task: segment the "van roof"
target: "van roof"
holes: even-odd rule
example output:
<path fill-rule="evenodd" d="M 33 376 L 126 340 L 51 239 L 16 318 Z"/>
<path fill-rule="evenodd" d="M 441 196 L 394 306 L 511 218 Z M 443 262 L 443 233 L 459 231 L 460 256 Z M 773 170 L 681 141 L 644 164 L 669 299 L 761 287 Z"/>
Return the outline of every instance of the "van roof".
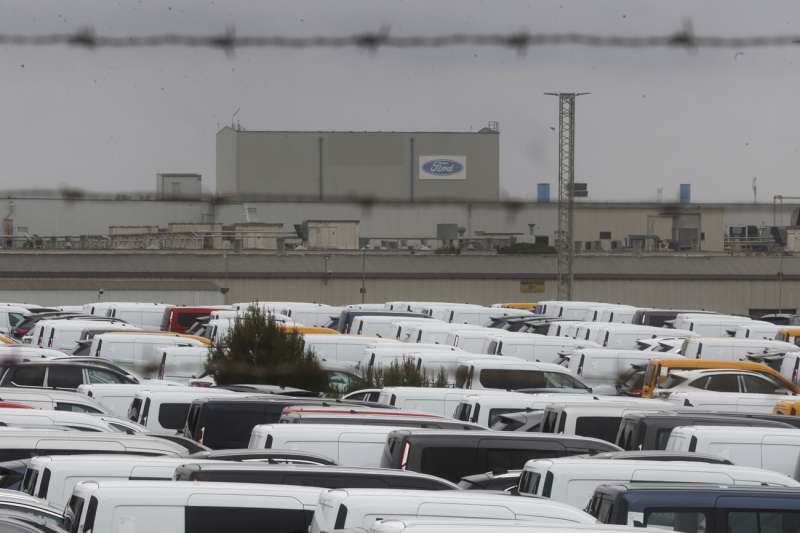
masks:
<path fill-rule="evenodd" d="M 413 417 L 442 419 L 442 416 L 424 412 L 399 409 L 380 409 L 367 407 L 359 408 L 355 406 L 334 406 L 302 405 L 287 406 L 283 410 L 283 414 L 320 414 L 337 415 L 342 414 L 372 416 L 394 416 Z"/>
<path fill-rule="evenodd" d="M 756 436 L 767 435 L 783 435 L 787 434 L 800 437 L 800 432 L 795 428 L 766 427 L 758 426 L 714 426 L 693 425 L 689 426 L 681 426 L 674 428 L 672 434 L 679 433 L 728 433 L 732 432 L 737 435 L 746 434 L 751 434 Z"/>
<path fill-rule="evenodd" d="M 420 438 L 441 439 L 450 438 L 479 440 L 481 439 L 531 441 L 554 441 L 559 442 L 563 441 L 595 443 L 608 447 L 609 451 L 614 450 L 622 450 L 615 445 L 604 440 L 591 437 L 549 433 L 502 431 L 489 433 L 480 431 L 460 430 L 442 430 L 418 428 L 401 428 L 391 432 L 390 437 L 407 438 Z"/>
<path fill-rule="evenodd" d="M 157 336 L 164 337 L 190 339 L 198 341 L 208 346 L 212 341 L 204 337 L 171 332 L 153 332 L 143 331 L 119 332 L 113 331 L 98 335 L 94 338 L 104 338 L 113 336 L 114 339 L 121 338 L 125 340 L 135 339 L 142 336 L 155 337 Z"/>
<path fill-rule="evenodd" d="M 611 483 L 599 486 L 597 490 L 604 493 L 667 492 L 700 492 L 704 494 L 718 495 L 722 496 L 739 495 L 771 498 L 784 495 L 796 498 L 799 494 L 798 488 L 789 487 L 754 485 L 729 485 L 698 483 L 665 483 L 630 482 L 628 483 Z"/>
<path fill-rule="evenodd" d="M 133 483 L 129 481 L 92 481 L 77 483 L 73 493 L 85 498 L 91 494 L 101 499 L 105 497 L 132 505 L 147 502 L 164 505 L 185 504 L 188 498 L 195 494 L 217 494 L 251 496 L 280 496 L 297 498 L 307 505 L 315 505 L 322 489 L 314 487 L 223 482 L 209 482 L 155 481 L 138 480 Z"/>

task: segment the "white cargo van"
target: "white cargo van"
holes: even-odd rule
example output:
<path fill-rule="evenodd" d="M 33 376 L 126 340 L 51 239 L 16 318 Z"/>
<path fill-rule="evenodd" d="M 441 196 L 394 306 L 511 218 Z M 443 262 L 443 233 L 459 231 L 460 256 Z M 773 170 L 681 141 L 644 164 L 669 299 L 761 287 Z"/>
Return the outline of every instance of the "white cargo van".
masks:
<path fill-rule="evenodd" d="M 160 331 L 161 325 L 165 310 L 174 306 L 173 304 L 157 303 L 113 303 L 106 308 L 105 316 L 108 318 L 123 320 L 136 327 L 144 330 L 153 331 Z"/>
<path fill-rule="evenodd" d="M 395 339 L 396 331 L 394 325 L 398 320 L 398 316 L 394 315 L 361 315 L 353 318 L 350 331 L 354 335 L 387 339 Z M 410 322 L 429 321 L 429 318 L 418 318 L 408 317 L 403 319 L 403 322 Z"/>
<path fill-rule="evenodd" d="M 141 404 L 136 422 L 145 427 L 150 432 L 156 434 L 175 434 L 184 428 L 188 411 L 191 404 L 195 399 L 213 397 L 228 397 L 241 394 L 224 389 L 195 387 L 184 388 L 167 388 L 159 390 L 145 390 L 137 393 L 133 401 Z"/>
<path fill-rule="evenodd" d="M 478 424 L 487 427 L 492 427 L 501 414 L 528 411 L 543 411 L 549 404 L 557 402 L 564 402 L 572 400 L 579 401 L 586 401 L 587 394 L 544 393 L 534 394 L 517 393 L 499 390 L 482 390 L 463 399 L 455 409 L 453 416 L 457 419 Z"/>
<path fill-rule="evenodd" d="M 354 335 L 304 334 L 302 338 L 306 349 L 312 351 L 320 361 L 326 361 L 356 364 L 363 358 L 366 349 L 374 347 L 402 343 L 389 339 L 384 339 Z"/>
<path fill-rule="evenodd" d="M 160 480 L 173 480 L 176 467 L 197 462 L 207 463 L 216 461 L 200 460 L 194 461 L 188 457 L 160 456 L 156 457 L 140 455 L 110 454 L 83 455 L 70 455 L 39 456 L 32 459 L 27 469 L 34 482 L 28 484 L 26 492 L 44 500 L 49 504 L 60 509 L 65 507 L 77 483 L 85 481 Z"/>
<path fill-rule="evenodd" d="M 66 529 L 73 532 L 132 533 L 150 532 L 179 533 L 214 532 L 263 533 L 266 529 L 271 533 L 294 533 L 305 531 L 311 520 L 321 488 L 265 484 L 164 481 L 87 481 L 76 484 L 65 510 Z"/>
<path fill-rule="evenodd" d="M 584 320 L 587 311 L 596 307 L 606 305 L 605 303 L 599 302 L 563 301 L 539 301 L 533 314 L 555 318 L 559 318 L 569 320 Z"/>
<path fill-rule="evenodd" d="M 377 401 L 407 410 L 421 411 L 442 416 L 453 417 L 456 407 L 467 397 L 475 394 L 475 391 L 445 387 L 441 388 L 431 387 L 386 387 L 381 390 Z"/>
<path fill-rule="evenodd" d="M 676 329 L 682 329 L 694 332 L 696 335 L 710 337 L 720 337 L 729 336 L 728 330 L 732 330 L 740 325 L 751 326 L 758 326 L 770 323 L 759 321 L 755 321 L 747 317 L 730 315 L 697 314 L 691 313 L 677 315 L 675 319 L 671 324 Z"/>
<path fill-rule="evenodd" d="M 600 348 L 600 345 L 590 341 L 570 339 L 563 337 L 552 337 L 527 333 L 512 333 L 499 339 L 493 352 L 488 352 L 500 356 L 512 356 L 529 361 L 549 363 L 557 363 L 562 360 L 562 353 L 583 349 Z"/>
<path fill-rule="evenodd" d="M 280 306 L 277 310 L 278 313 L 288 316 L 297 323 L 307 326 L 316 327 L 327 327 L 331 321 L 340 315 L 343 308 L 323 304 L 313 303 L 303 303 L 297 302 Z"/>
<path fill-rule="evenodd" d="M 721 426 L 687 426 L 673 428 L 666 446 L 667 451 L 693 452 L 714 454 L 729 460 L 736 465 L 760 468 L 791 476 L 795 476 L 800 452 L 800 430 L 791 428 L 735 427 Z"/>
<path fill-rule="evenodd" d="M 590 309 L 584 319 L 596 322 L 625 323 L 630 323 L 633 316 L 637 308 L 629 305 L 615 304 L 613 305 L 601 305 Z"/>
<path fill-rule="evenodd" d="M 599 485 L 612 483 L 647 482 L 657 482 L 708 483 L 739 486 L 759 486 L 763 485 L 791 487 L 800 487 L 800 483 L 782 474 L 762 469 L 732 465 L 695 462 L 598 459 L 575 457 L 530 460 L 526 463 L 518 485 L 518 493 L 522 496 L 544 497 L 581 508 L 585 507 Z"/>
<path fill-rule="evenodd" d="M 649 360 L 654 357 L 663 357 L 663 353 L 650 351 L 593 348 L 591 349 L 578 349 L 573 353 L 564 356 L 568 361 L 568 368 L 571 373 L 579 378 L 597 394 L 608 394 L 613 395 L 617 394 L 616 386 L 621 378 L 636 365 L 646 366 Z"/>
<path fill-rule="evenodd" d="M 457 372 L 456 386 L 460 388 L 473 389 L 499 389 L 507 391 L 521 389 L 576 389 L 576 392 L 589 392 L 589 388 L 577 379 L 563 366 L 547 363 L 531 362 L 508 356 L 498 357 L 490 356 L 486 358 L 467 360 L 463 361 Z"/>
<path fill-rule="evenodd" d="M 319 533 L 348 528 L 370 528 L 378 520 L 427 518 L 432 519 L 491 519 L 498 520 L 558 523 L 562 526 L 597 523 L 592 516 L 578 509 L 541 499 L 523 498 L 502 494 L 482 493 L 478 491 L 438 491 L 370 489 L 331 489 L 320 494 L 318 507 L 308 533 Z M 502 531 L 502 526 L 494 530 Z"/>
<path fill-rule="evenodd" d="M 77 392 L 90 398 L 96 402 L 109 413 L 115 416 L 126 418 L 130 416 L 129 410 L 132 402 L 137 393 L 146 390 L 180 389 L 187 388 L 177 383 L 157 382 L 149 382 L 138 384 L 83 384 L 78 386 Z"/>
<path fill-rule="evenodd" d="M 451 345 L 468 352 L 487 354 L 493 353 L 499 339 L 504 338 L 515 333 L 495 328 L 488 328 L 481 326 L 474 326 L 464 329 L 462 324 L 461 327 L 452 329 L 447 335 L 444 343 Z"/>
<path fill-rule="evenodd" d="M 447 321 L 460 324 L 472 324 L 482 326 L 488 326 L 492 324 L 495 319 L 517 317 L 533 317 L 534 315 L 530 311 L 518 309 L 482 307 L 463 307 L 451 309 Z"/>
<path fill-rule="evenodd" d="M 255 449 L 269 448 L 301 451 L 321 454 L 331 458 L 340 466 L 380 467 L 387 434 L 398 428 L 391 426 L 316 424 L 280 424 L 260 424 L 253 428 L 248 448 Z"/>
<path fill-rule="evenodd" d="M 470 325 L 458 324 L 452 324 L 439 321 L 429 320 L 425 322 L 417 322 L 409 323 L 405 321 L 403 330 L 397 340 L 408 343 L 422 343 L 447 344 L 448 335 L 452 332 L 458 330 L 467 329 Z M 471 326 L 475 328 L 485 329 L 481 326 Z"/>
<path fill-rule="evenodd" d="M 158 379 L 172 381 L 183 384 L 188 385 L 194 380 L 206 375 L 206 366 L 209 356 L 209 347 L 205 346 L 172 346 L 159 348 L 160 361 L 157 373 Z"/>
<path fill-rule="evenodd" d="M 797 351 L 797 346 L 791 343 L 775 340 L 726 337 L 703 337 L 686 338 L 678 353 L 690 359 L 747 360 L 748 356 L 768 353 Z"/>
<path fill-rule="evenodd" d="M 20 322 L 27 316 L 32 314 L 27 308 L 23 307 L 3 305 L 4 306 L 0 306 L 0 334 L 9 335 Z"/>
<path fill-rule="evenodd" d="M 161 355 L 159 351 L 162 347 L 182 346 L 207 347 L 207 344 L 191 336 L 165 333 L 161 334 L 150 334 L 142 332 L 138 334 L 118 333 L 103 333 L 94 337 L 88 354 L 93 357 L 103 357 L 115 363 L 124 368 L 138 372 L 147 378 L 155 374 L 161 362 Z"/>
<path fill-rule="evenodd" d="M 698 334 L 687 330 L 654 327 L 631 324 L 611 324 L 593 331 L 591 340 L 606 348 L 621 349 L 639 349 L 637 341 L 642 339 L 666 336 L 675 337 L 694 337 Z"/>
<path fill-rule="evenodd" d="M 627 414 L 635 412 L 655 413 L 672 412 L 678 407 L 669 402 L 649 399 L 620 397 L 610 397 L 603 400 L 589 400 L 585 402 L 552 403 L 545 408 L 541 428 L 541 432 L 598 438 L 610 442 L 615 443 L 621 419 Z"/>
<path fill-rule="evenodd" d="M 75 320 L 45 320 L 43 326 L 42 346 L 62 351 L 66 353 L 72 353 L 78 346 L 78 341 L 83 338 L 83 333 L 88 330 L 102 330 L 106 332 L 116 331 L 125 332 L 141 331 L 140 328 L 124 322 L 108 320 Z"/>
<path fill-rule="evenodd" d="M 760 321 L 752 321 L 756 323 L 754 324 L 747 323 L 738 325 L 731 329 L 727 330 L 727 333 L 732 336 L 738 338 L 763 339 L 775 340 L 782 327 L 769 323 L 763 323 Z"/>

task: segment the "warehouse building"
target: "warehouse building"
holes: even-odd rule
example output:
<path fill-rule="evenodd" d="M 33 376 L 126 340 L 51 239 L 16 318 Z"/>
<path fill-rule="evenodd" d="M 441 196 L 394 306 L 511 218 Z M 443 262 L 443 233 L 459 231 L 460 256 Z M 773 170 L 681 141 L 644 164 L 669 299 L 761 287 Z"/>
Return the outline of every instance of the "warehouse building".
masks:
<path fill-rule="evenodd" d="M 476 132 L 321 132 L 246 131 L 225 126 L 217 134 L 216 190 L 219 195 L 266 195 L 325 199 L 364 198 L 411 201 L 437 199 L 480 200 L 497 200 L 499 196 L 499 134 L 495 125 Z"/>

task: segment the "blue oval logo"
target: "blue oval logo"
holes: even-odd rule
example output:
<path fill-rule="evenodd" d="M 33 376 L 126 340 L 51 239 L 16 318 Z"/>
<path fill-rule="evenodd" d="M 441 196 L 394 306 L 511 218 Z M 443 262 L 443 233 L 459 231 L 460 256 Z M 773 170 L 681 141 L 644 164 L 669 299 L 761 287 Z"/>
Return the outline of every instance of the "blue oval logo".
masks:
<path fill-rule="evenodd" d="M 422 167 L 425 172 L 433 175 L 442 176 L 446 176 L 459 173 L 463 170 L 464 166 L 457 161 L 449 159 L 435 159 L 425 163 Z"/>

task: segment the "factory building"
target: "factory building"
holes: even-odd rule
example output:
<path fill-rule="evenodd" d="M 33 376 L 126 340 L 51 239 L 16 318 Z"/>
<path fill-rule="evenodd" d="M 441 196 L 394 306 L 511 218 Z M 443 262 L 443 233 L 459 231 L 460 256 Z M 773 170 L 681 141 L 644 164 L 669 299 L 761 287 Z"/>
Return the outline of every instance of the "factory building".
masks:
<path fill-rule="evenodd" d="M 217 161 L 216 190 L 219 195 L 262 195 L 311 198 L 322 200 L 351 198 L 412 201 L 436 199 L 492 201 L 499 199 L 499 133 L 494 125 L 475 132 L 321 132 L 246 131 L 225 126 L 217 134 L 216 143 Z"/>

